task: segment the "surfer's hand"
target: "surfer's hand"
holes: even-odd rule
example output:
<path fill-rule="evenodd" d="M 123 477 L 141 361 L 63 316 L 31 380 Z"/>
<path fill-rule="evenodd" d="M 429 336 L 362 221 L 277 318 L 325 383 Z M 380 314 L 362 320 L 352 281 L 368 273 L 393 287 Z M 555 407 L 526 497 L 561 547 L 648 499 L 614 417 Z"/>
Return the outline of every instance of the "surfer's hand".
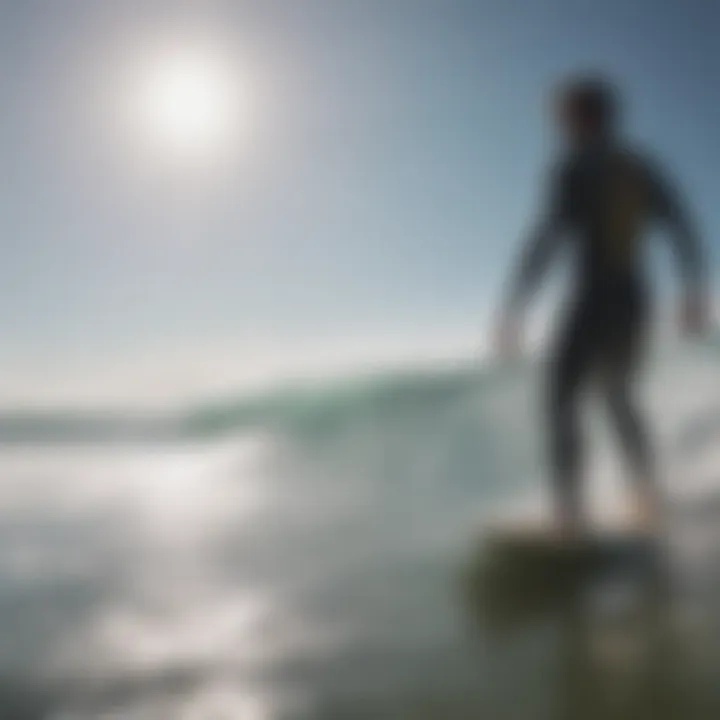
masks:
<path fill-rule="evenodd" d="M 517 356 L 521 353 L 522 341 L 522 324 L 519 317 L 509 314 L 505 314 L 501 318 L 496 331 L 496 335 L 495 339 L 497 352 L 503 358 L 513 358 Z"/>
<path fill-rule="evenodd" d="M 709 330 L 710 320 L 709 304 L 705 296 L 701 293 L 687 293 L 682 303 L 680 320 L 681 330 L 682 334 L 689 337 L 694 337 L 703 335 Z"/>

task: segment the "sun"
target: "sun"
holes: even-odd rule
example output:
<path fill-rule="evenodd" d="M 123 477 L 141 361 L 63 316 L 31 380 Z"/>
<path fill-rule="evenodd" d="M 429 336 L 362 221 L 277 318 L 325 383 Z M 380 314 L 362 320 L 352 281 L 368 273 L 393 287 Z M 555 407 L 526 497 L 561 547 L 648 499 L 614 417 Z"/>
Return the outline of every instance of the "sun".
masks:
<path fill-rule="evenodd" d="M 243 99 L 237 75 L 230 64 L 210 54 L 186 50 L 168 54 L 157 59 L 144 70 L 140 84 L 139 114 L 145 137 L 158 149 L 179 156 L 206 156 L 228 148 L 234 141 L 243 119 Z"/>

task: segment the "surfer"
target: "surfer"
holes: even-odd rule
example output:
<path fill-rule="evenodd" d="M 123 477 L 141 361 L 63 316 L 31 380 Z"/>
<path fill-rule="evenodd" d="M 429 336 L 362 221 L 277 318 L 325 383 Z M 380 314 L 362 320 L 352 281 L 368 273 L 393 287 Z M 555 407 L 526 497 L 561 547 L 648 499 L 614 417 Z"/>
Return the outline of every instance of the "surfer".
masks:
<path fill-rule="evenodd" d="M 573 289 L 550 355 L 546 400 L 555 506 L 561 532 L 571 534 L 583 531 L 585 524 L 580 498 L 583 449 L 578 415 L 580 394 L 590 383 L 599 385 L 631 471 L 633 516 L 639 525 L 655 530 L 661 517 L 659 492 L 647 429 L 633 397 L 633 383 L 642 358 L 651 304 L 643 268 L 643 241 L 651 221 L 661 221 L 669 231 L 683 279 L 684 291 L 680 319 L 684 334 L 701 334 L 708 321 L 708 292 L 703 253 L 678 193 L 648 158 L 625 144 L 619 135 L 619 103 L 615 88 L 599 77 L 574 78 L 560 88 L 556 104 L 559 129 L 567 151 L 551 175 L 545 209 L 522 254 L 501 315 L 498 338 L 503 355 L 519 350 L 524 307 L 556 252 L 564 243 L 572 247 L 575 255 Z"/>

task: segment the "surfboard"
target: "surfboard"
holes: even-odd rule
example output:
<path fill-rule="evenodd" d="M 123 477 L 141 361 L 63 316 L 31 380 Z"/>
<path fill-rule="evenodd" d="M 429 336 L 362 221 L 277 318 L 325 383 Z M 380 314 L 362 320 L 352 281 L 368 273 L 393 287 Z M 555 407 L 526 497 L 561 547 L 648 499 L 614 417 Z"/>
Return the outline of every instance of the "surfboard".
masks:
<path fill-rule="evenodd" d="M 547 569 L 560 566 L 571 567 L 578 571 L 586 570 L 593 571 L 610 565 L 643 562 L 652 559 L 659 549 L 660 538 L 634 527 L 600 528 L 574 538 L 563 537 L 548 525 L 531 525 L 520 523 L 509 523 L 488 528 L 484 538 L 484 553 L 489 562 L 511 566 L 519 571 Z"/>
<path fill-rule="evenodd" d="M 485 529 L 469 576 L 473 602 L 482 604 L 483 611 L 495 618 L 504 619 L 533 616 L 551 610 L 562 612 L 573 599 L 596 583 L 646 583 L 661 571 L 663 553 L 661 539 L 632 527 L 600 528 L 572 540 L 563 538 L 548 525 L 506 521 Z"/>

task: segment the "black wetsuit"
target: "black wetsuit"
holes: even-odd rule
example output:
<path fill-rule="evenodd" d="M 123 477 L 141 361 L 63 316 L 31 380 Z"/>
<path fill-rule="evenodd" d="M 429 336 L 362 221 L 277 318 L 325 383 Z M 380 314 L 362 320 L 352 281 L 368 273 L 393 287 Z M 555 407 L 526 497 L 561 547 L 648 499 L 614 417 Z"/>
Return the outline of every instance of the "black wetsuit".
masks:
<path fill-rule="evenodd" d="M 677 253 L 688 286 L 697 287 L 701 282 L 702 266 L 698 246 L 677 196 L 662 176 L 640 155 L 606 141 L 575 154 L 560 164 L 552 178 L 550 201 L 540 226 L 525 250 L 510 305 L 520 305 L 539 280 L 554 251 L 564 239 L 575 247 L 574 286 L 551 356 L 547 404 L 551 438 L 550 452 L 559 503 L 565 513 L 579 514 L 578 483 L 581 449 L 577 404 L 579 392 L 590 378 L 600 380 L 613 422 L 636 477 L 649 479 L 652 475 L 652 459 L 644 428 L 632 398 L 632 377 L 637 366 L 651 306 L 642 266 L 642 242 L 651 221 L 660 220 L 670 223 Z"/>

